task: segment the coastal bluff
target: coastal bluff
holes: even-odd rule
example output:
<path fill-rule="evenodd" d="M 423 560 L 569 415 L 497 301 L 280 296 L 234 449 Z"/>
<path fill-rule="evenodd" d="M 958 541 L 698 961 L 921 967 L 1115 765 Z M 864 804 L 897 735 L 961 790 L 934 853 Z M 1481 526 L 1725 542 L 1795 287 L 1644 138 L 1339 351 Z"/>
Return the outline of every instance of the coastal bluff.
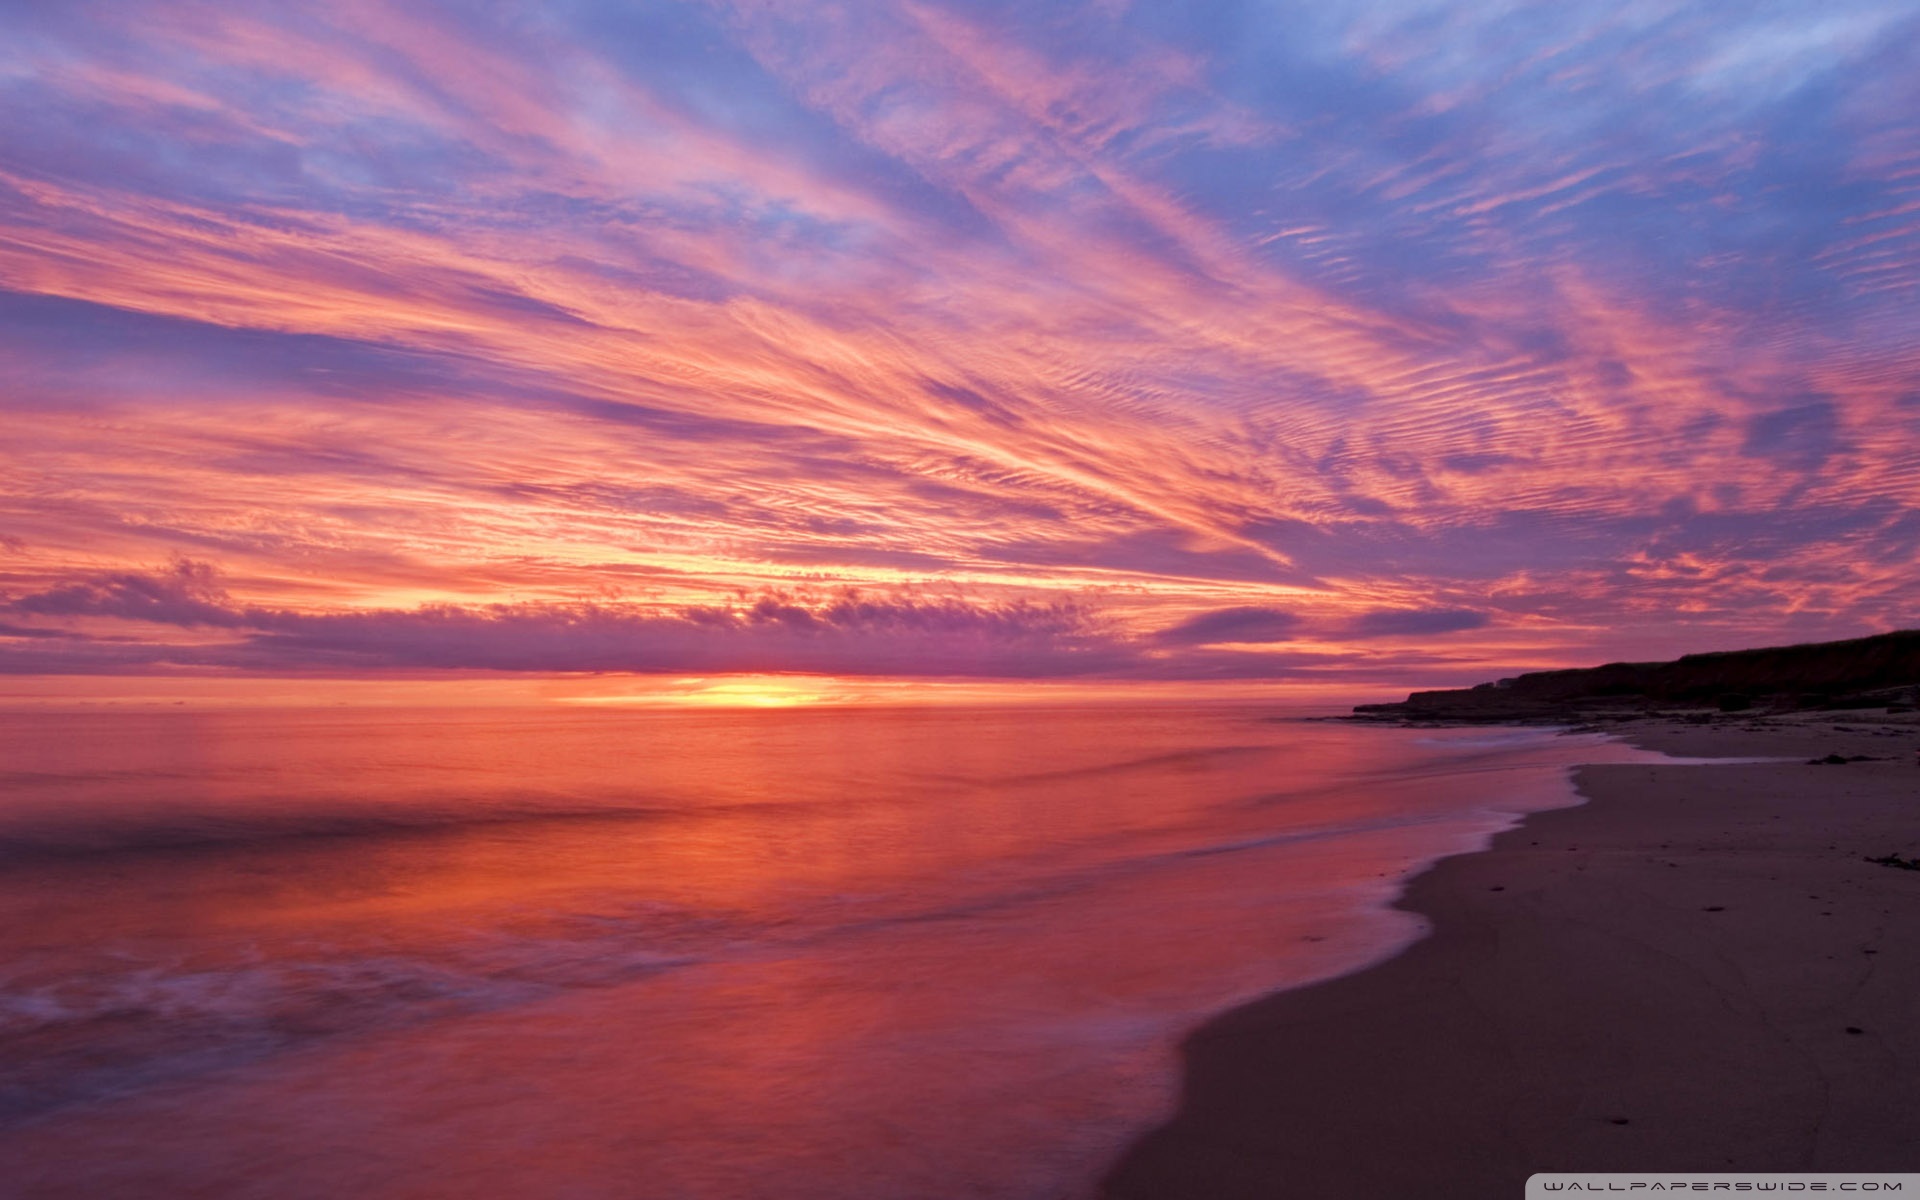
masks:
<path fill-rule="evenodd" d="M 1356 719 L 1473 722 L 1552 721 L 1601 717 L 1608 713 L 1636 713 L 1666 707 L 1715 707 L 1731 713 L 1759 707 L 1773 710 L 1889 708 L 1900 712 L 1920 705 L 1920 630 L 1901 630 L 1858 639 L 1691 655 L 1667 662 L 1622 662 L 1593 667 L 1528 673 L 1464 689 L 1413 692 L 1404 702 L 1355 706 Z"/>

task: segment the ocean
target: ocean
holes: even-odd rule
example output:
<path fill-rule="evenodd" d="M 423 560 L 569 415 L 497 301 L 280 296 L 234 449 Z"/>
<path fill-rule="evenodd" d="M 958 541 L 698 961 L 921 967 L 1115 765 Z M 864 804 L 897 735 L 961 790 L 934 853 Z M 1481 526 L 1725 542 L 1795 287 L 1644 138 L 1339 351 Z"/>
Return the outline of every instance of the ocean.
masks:
<path fill-rule="evenodd" d="M 1529 811 L 1573 803 L 1569 764 L 1655 758 L 1591 735 L 1525 729 L 1431 730 L 1355 726 L 1269 706 L 723 709 L 577 709 L 39 710 L 0 715 L 0 1163 L 0 1194 L 28 1196 L 890 1198 L 1084 1196 L 1128 1139 L 1172 1111 L 1181 1033 L 1236 1003 L 1367 966 L 1421 935 L 1418 918 L 1388 907 L 1408 877 L 1439 857 L 1473 849 Z"/>

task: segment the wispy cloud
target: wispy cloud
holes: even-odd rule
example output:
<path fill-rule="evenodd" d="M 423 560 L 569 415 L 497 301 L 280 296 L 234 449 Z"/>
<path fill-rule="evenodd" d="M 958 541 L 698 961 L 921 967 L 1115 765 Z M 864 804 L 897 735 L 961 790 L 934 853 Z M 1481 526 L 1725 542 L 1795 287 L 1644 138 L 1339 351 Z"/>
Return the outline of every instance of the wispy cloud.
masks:
<path fill-rule="evenodd" d="M 0 19 L 0 361 L 5 361 L 0 585 L 12 598 L 8 653 L 89 671 L 138 645 L 41 636 L 41 617 L 194 629 L 207 662 L 254 669 L 520 663 L 519 669 L 814 670 L 980 675 L 1361 670 L 1428 638 L 1489 664 L 1833 634 L 1914 621 L 1920 377 L 1920 19 L 1892 0 L 1729 8 L 1419 1 L 1270 8 L 919 3 L 852 10 L 812 4 L 230 6 L 169 2 L 11 7 Z M 811 629 L 751 616 L 760 598 L 805 595 Z M 169 557 L 220 564 L 218 581 L 150 571 Z M 881 606 L 859 620 L 826 615 L 852 591 Z"/>

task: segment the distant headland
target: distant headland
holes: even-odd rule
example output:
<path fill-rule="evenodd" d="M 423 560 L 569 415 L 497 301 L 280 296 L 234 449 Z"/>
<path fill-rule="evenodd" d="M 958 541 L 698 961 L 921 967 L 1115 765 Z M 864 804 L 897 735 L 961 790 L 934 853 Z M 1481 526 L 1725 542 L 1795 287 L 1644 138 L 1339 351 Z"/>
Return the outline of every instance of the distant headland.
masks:
<path fill-rule="evenodd" d="M 1627 663 L 1529 673 L 1464 689 L 1414 692 L 1404 702 L 1356 706 L 1357 719 L 1462 722 L 1508 722 L 1627 719 L 1670 708 L 1716 709 L 1722 711 L 1887 708 L 1897 712 L 1920 707 L 1920 630 L 1903 630 L 1857 639 L 1685 656 L 1671 662 Z"/>

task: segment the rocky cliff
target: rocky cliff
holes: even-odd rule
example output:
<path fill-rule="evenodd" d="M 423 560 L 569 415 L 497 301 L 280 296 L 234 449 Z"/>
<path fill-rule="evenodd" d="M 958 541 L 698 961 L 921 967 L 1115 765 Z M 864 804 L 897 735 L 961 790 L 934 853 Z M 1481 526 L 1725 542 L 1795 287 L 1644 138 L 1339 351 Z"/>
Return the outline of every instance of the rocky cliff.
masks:
<path fill-rule="evenodd" d="M 1469 721 L 1549 720 L 1590 714 L 1595 711 L 1671 707 L 1766 708 L 1912 706 L 1920 679 L 1920 630 L 1903 630 L 1859 639 L 1686 656 L 1672 662 L 1607 664 L 1599 667 L 1529 673 L 1468 689 L 1416 692 L 1399 704 L 1361 705 L 1354 710 L 1359 717 Z"/>

